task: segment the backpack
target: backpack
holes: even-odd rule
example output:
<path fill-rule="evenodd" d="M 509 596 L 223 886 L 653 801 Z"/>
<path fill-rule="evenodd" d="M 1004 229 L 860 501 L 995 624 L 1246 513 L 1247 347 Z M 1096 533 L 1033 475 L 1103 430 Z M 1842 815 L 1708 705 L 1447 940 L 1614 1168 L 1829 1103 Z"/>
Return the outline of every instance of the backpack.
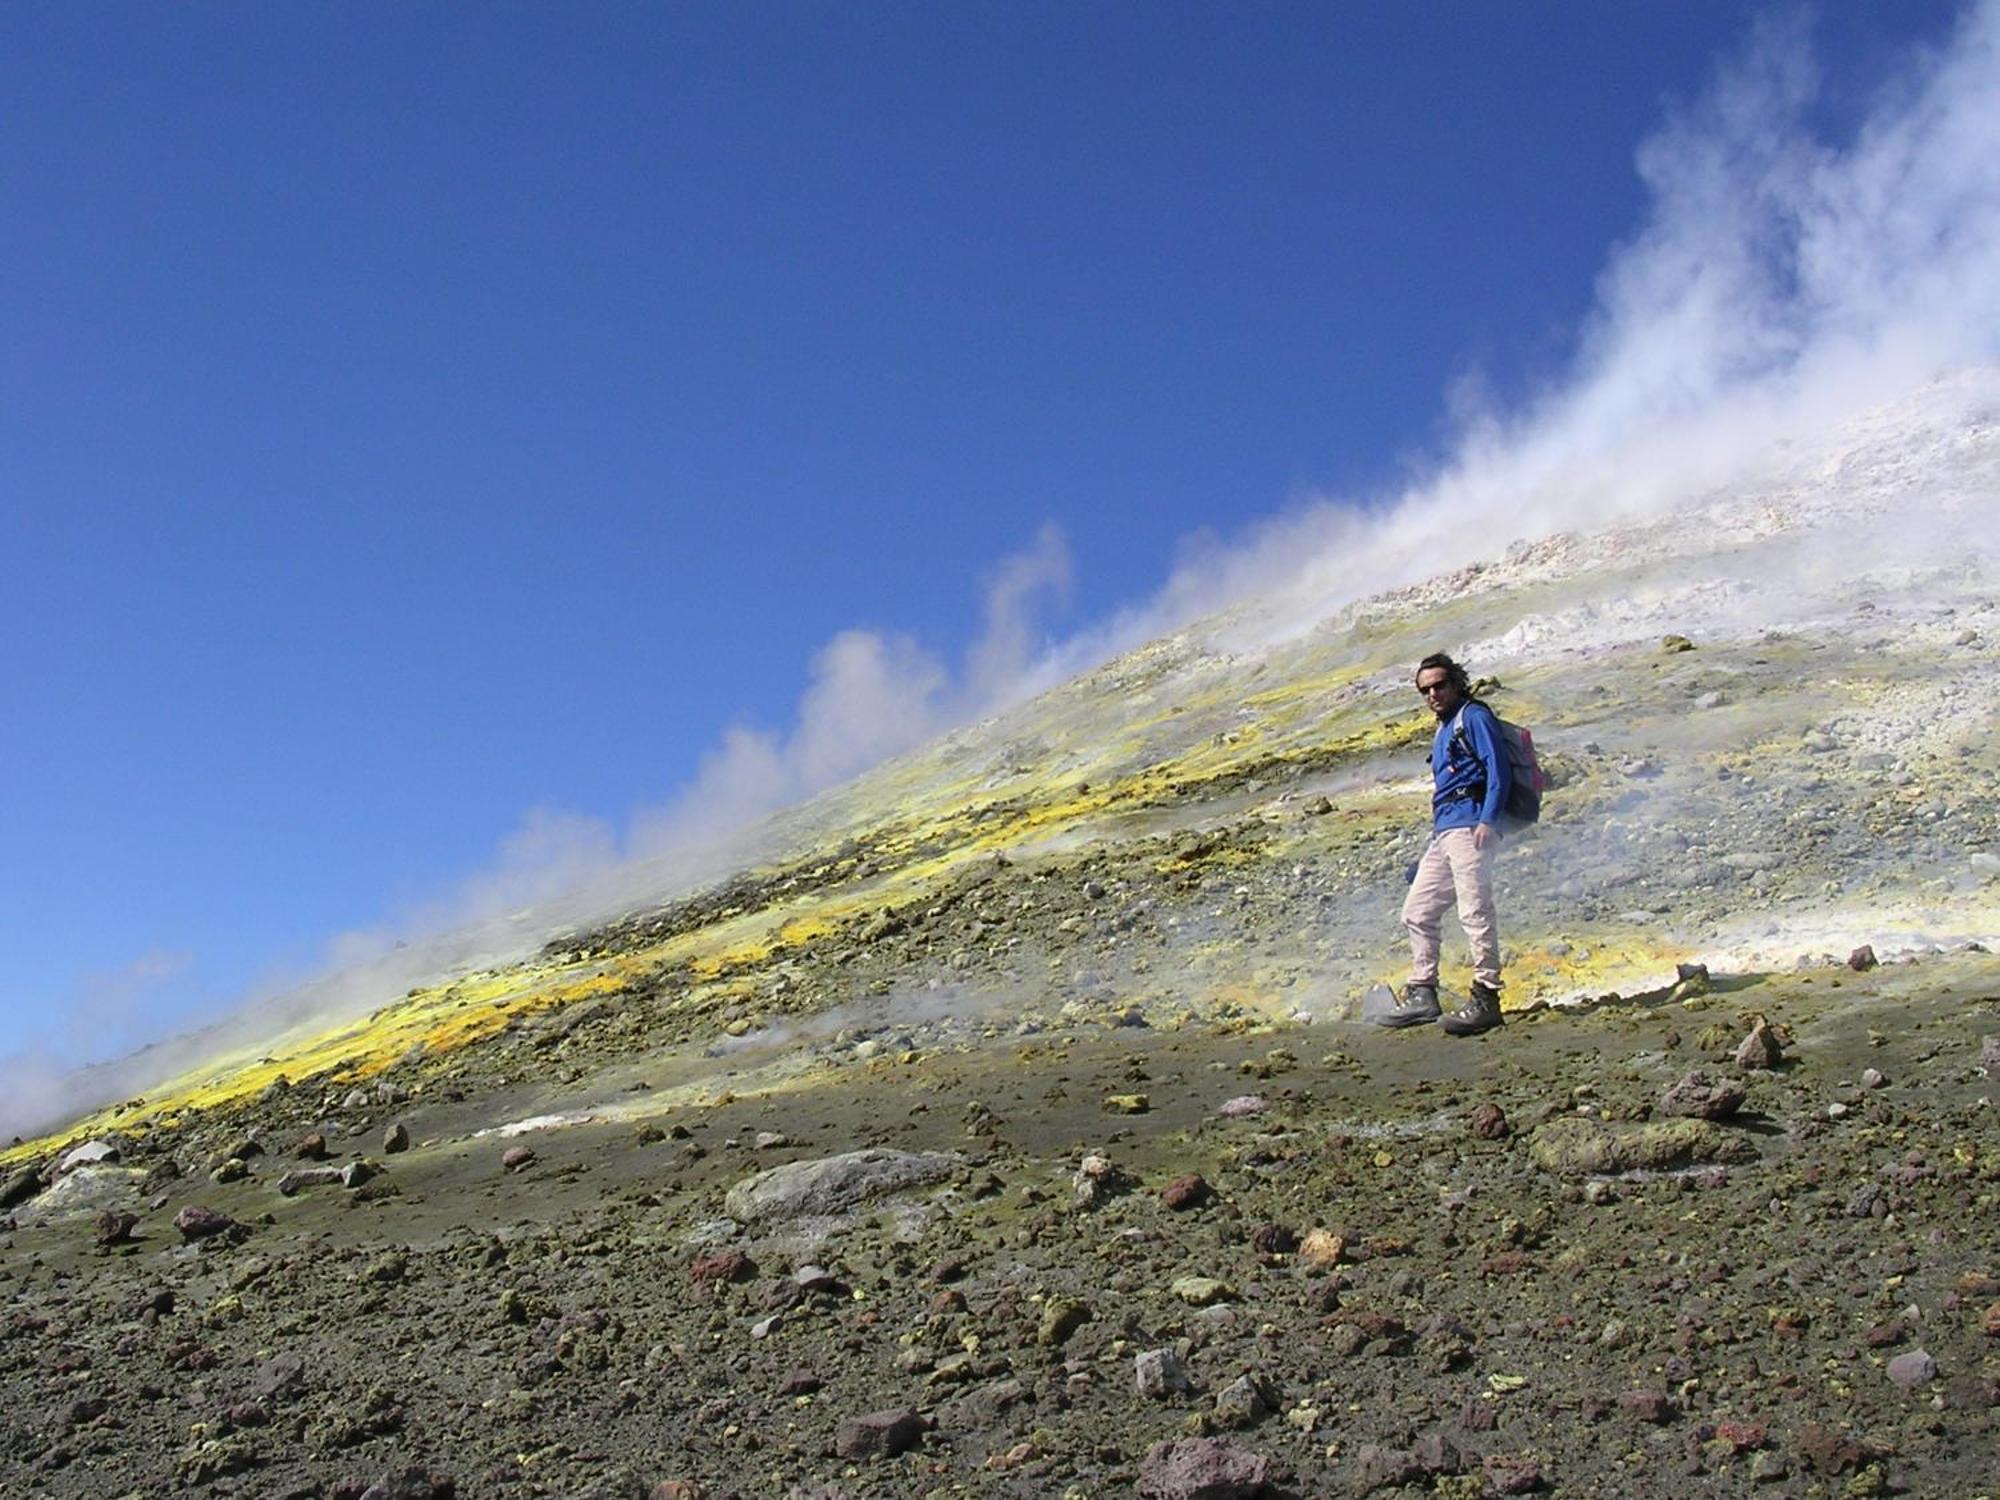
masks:
<path fill-rule="evenodd" d="M 1538 821 L 1547 780 L 1536 755 L 1531 731 L 1527 727 L 1502 719 L 1495 713 L 1495 721 L 1510 767 L 1510 789 L 1501 813 L 1516 825 L 1528 825 Z M 1469 753 L 1471 748 L 1459 720 L 1454 719 L 1452 734 L 1464 742 Z M 1464 712 L 1462 707 L 1458 712 L 1461 720 Z"/>

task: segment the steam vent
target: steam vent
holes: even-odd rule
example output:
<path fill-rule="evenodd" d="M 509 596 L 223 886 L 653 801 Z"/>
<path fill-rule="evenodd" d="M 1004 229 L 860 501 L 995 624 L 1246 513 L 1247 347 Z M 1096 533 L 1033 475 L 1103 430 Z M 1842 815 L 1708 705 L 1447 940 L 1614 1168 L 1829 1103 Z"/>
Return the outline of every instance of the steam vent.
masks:
<path fill-rule="evenodd" d="M 1320 610 L 1296 591 L 1206 618 L 777 817 L 748 861 L 670 899 L 571 928 L 527 958 L 464 969 L 339 1024 L 270 1037 L 4 1153 L 0 1258 L 0 1492 L 11 1496 L 486 1497 L 1621 1495 L 1995 1495 L 2000 1405 L 2000 735 L 2000 621 L 1991 556 L 2000 488 L 2000 380 L 1974 371 L 1749 464 L 1644 519 L 1531 539 L 1457 571 Z M 1402 876 L 1427 834 L 1429 721 L 1410 689 L 1414 662 L 1440 648 L 1468 663 L 1503 716 L 1531 727 L 1551 781 L 1541 825 L 1508 838 L 1500 863 L 1505 1025 L 1477 1039 L 1364 1025 L 1363 996 L 1403 977 Z M 1464 992 L 1464 943 L 1447 923 L 1445 987 Z"/>

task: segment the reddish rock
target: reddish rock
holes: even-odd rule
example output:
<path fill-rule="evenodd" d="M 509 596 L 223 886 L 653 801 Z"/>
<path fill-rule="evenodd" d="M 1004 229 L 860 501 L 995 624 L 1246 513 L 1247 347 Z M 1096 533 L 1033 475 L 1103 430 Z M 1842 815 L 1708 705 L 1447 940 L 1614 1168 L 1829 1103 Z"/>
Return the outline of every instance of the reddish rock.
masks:
<path fill-rule="evenodd" d="M 1730 1447 L 1736 1454 L 1764 1447 L 1768 1439 L 1768 1431 L 1765 1424 L 1724 1419 L 1716 1423 L 1716 1437 Z"/>
<path fill-rule="evenodd" d="M 734 1283 L 746 1281 L 755 1277 L 757 1273 L 756 1262 L 746 1253 L 737 1249 L 726 1249 L 696 1259 L 689 1268 L 689 1280 L 696 1285 L 712 1283 Z"/>
<path fill-rule="evenodd" d="M 1211 1196 L 1212 1190 L 1199 1174 L 1189 1173 L 1173 1178 L 1161 1192 L 1161 1201 L 1171 1210 L 1184 1210 L 1198 1207 Z"/>
<path fill-rule="evenodd" d="M 189 1205 L 178 1212 L 173 1221 L 175 1227 L 187 1241 L 203 1240 L 225 1233 L 237 1227 L 236 1221 L 227 1215 L 201 1205 Z"/>
<path fill-rule="evenodd" d="M 524 1168 L 535 1160 L 535 1153 L 532 1148 L 524 1145 L 519 1145 L 508 1148 L 502 1155 L 501 1164 L 503 1170 L 511 1172 Z"/>
<path fill-rule="evenodd" d="M 1865 1345 L 1872 1348 L 1886 1347 L 1902 1342 L 1909 1332 L 1909 1324 L 1903 1318 L 1893 1318 L 1872 1326 L 1863 1332 L 1862 1340 Z"/>
<path fill-rule="evenodd" d="M 1960 1275 L 1954 1285 L 1954 1289 L 1961 1298 L 1975 1298 L 2000 1296 L 2000 1279 L 1981 1271 L 1969 1271 Z"/>
<path fill-rule="evenodd" d="M 1619 1399 L 1620 1408 L 1629 1415 L 1649 1423 L 1663 1423 L 1672 1419 L 1676 1413 L 1673 1403 L 1664 1393 L 1649 1389 L 1637 1389 L 1622 1393 Z"/>
<path fill-rule="evenodd" d="M 1482 1102 L 1469 1111 L 1468 1122 L 1471 1133 L 1477 1138 L 1484 1140 L 1504 1140 L 1512 1134 L 1512 1127 L 1501 1107 L 1491 1102 Z"/>
<path fill-rule="evenodd" d="M 1846 966 L 1856 972 L 1865 972 L 1878 966 L 1878 959 L 1872 946 L 1864 944 L 1851 951 L 1846 960 Z"/>
<path fill-rule="evenodd" d="M 1770 1070 L 1776 1068 L 1783 1058 L 1782 1044 L 1776 1032 L 1762 1017 L 1758 1017 L 1749 1033 L 1738 1047 L 1734 1055 L 1737 1066 L 1747 1069 Z"/>
<path fill-rule="evenodd" d="M 1981 1322 L 1981 1332 L 1988 1337 L 2000 1337 L 2000 1301 L 1987 1306 Z"/>
<path fill-rule="evenodd" d="M 1485 1472 L 1488 1484 L 1497 1495 L 1507 1496 L 1535 1493 L 1544 1487 L 1544 1478 L 1539 1465 L 1532 1460 L 1494 1458 L 1487 1460 Z"/>
<path fill-rule="evenodd" d="M 1662 1111 L 1670 1115 L 1715 1120 L 1730 1118 L 1739 1111 L 1746 1097 L 1745 1086 L 1734 1080 L 1713 1080 L 1706 1073 L 1696 1070 L 1685 1075 L 1666 1090 L 1661 1101 Z"/>
<path fill-rule="evenodd" d="M 704 1500 L 705 1492 L 699 1484 L 689 1480 L 669 1479 L 656 1483 L 648 1493 L 647 1500 Z"/>
<path fill-rule="evenodd" d="M 1142 1500 L 1254 1500 L 1266 1492 L 1272 1468 L 1270 1459 L 1219 1439 L 1195 1437 L 1157 1442 L 1148 1451 L 1140 1467 L 1136 1491 Z"/>
<path fill-rule="evenodd" d="M 324 1135 L 318 1132 L 312 1132 L 303 1137 L 294 1148 L 294 1154 L 297 1158 L 317 1161 L 325 1159 L 329 1153 L 328 1146 Z"/>
<path fill-rule="evenodd" d="M 1534 1269 L 1534 1260 L 1525 1252 L 1515 1248 L 1497 1253 L 1483 1260 L 1481 1267 L 1482 1273 L 1490 1276 L 1527 1274 Z"/>
<path fill-rule="evenodd" d="M 822 1381 L 811 1369 L 797 1368 L 787 1374 L 778 1387 L 778 1395 L 785 1396 L 810 1395 L 822 1389 Z"/>
<path fill-rule="evenodd" d="M 125 1211 L 105 1210 L 95 1218 L 96 1244 L 101 1247 L 108 1247 L 130 1243 L 132 1230 L 139 1221 L 138 1215 Z"/>
<path fill-rule="evenodd" d="M 1796 1445 L 1801 1456 L 1819 1475 L 1832 1477 L 1858 1469 L 1874 1455 L 1871 1448 L 1851 1437 L 1816 1423 L 1809 1423 L 1797 1434 Z"/>

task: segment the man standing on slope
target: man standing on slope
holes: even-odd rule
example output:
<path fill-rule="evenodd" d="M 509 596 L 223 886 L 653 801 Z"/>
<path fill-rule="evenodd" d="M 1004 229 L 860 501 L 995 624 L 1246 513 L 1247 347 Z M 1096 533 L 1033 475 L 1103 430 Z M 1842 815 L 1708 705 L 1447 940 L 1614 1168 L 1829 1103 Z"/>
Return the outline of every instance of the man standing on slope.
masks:
<path fill-rule="evenodd" d="M 1491 876 L 1500 837 L 1497 825 L 1511 786 L 1511 766 L 1497 720 L 1487 705 L 1473 697 L 1466 672 L 1446 654 L 1427 655 L 1416 670 L 1416 688 L 1437 720 L 1431 755 L 1434 783 L 1432 835 L 1416 869 L 1401 915 L 1411 939 L 1412 976 L 1399 1005 L 1376 1018 L 1385 1027 L 1407 1027 L 1437 1021 L 1451 1036 L 1475 1035 L 1500 1025 L 1500 955 Z M 1441 918 L 1456 897 L 1459 920 L 1472 950 L 1475 977 L 1467 1005 L 1442 1015 L 1437 992 Z"/>

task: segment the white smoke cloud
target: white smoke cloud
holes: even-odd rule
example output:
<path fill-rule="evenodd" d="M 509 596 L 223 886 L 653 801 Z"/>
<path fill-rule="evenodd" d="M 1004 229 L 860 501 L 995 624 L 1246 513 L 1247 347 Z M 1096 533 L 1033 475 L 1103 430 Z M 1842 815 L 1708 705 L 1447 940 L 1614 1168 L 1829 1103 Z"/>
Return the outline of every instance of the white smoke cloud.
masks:
<path fill-rule="evenodd" d="M 1231 644 L 1248 647 L 1306 629 L 1347 603 L 1501 551 L 1515 538 L 1607 524 L 1710 489 L 1787 434 L 1810 432 L 1951 370 L 2000 355 L 2000 0 L 1969 5 L 1946 45 L 1907 58 L 1849 141 L 1823 139 L 1810 122 L 1818 75 L 1803 24 L 1761 25 L 1701 98 L 1675 112 L 1635 158 L 1651 204 L 1633 236 L 1610 256 L 1569 372 L 1512 409 L 1497 405 L 1476 371 L 1445 393 L 1455 432 L 1438 458 L 1396 494 L 1316 498 L 1227 539 L 1192 538 L 1154 596 L 1055 642 L 1041 623 L 1071 588 L 1070 553 L 1054 526 L 987 579 L 983 633 L 956 669 L 912 637 L 870 629 L 845 630 L 819 651 L 790 727 L 727 729 L 678 798 L 636 818 L 622 842 L 604 824 L 537 812 L 506 842 L 496 866 L 405 926 L 424 940 L 358 933 L 336 941 L 330 975 L 256 1004 L 252 1025 L 364 1010 L 453 965 L 528 947 L 559 923 L 691 886 L 743 857 L 742 828 L 965 721 L 993 713 L 1143 641 L 1233 605 L 1248 617 Z M 126 1090 L 95 1079 L 99 1098 Z"/>

